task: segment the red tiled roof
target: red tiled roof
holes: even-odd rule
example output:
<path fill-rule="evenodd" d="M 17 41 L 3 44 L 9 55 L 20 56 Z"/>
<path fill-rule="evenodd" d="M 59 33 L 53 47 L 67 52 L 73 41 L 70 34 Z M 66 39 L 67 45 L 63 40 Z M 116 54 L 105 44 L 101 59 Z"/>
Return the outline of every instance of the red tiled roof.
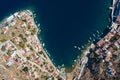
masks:
<path fill-rule="evenodd" d="M 52 73 L 55 78 L 57 75 L 57 74 L 58 73 L 54 72 Z"/>
<path fill-rule="evenodd" d="M 8 30 L 8 27 L 3 27 L 2 30 L 4 33 Z"/>
<path fill-rule="evenodd" d="M 112 47 L 110 47 L 109 50 L 111 52 L 113 52 L 114 51 Z"/>
<path fill-rule="evenodd" d="M 120 38 L 117 40 L 120 45 Z"/>
<path fill-rule="evenodd" d="M 116 21 L 119 22 L 120 22 L 120 15 L 118 16 Z"/>
<path fill-rule="evenodd" d="M 110 31 L 105 37 L 105 39 L 109 40 L 113 35 Z"/>
<path fill-rule="evenodd" d="M 104 42 L 104 40 L 102 39 L 98 41 L 97 44 L 99 46 L 101 46 Z"/>
<path fill-rule="evenodd" d="M 101 53 L 100 52 L 100 49 L 98 49 L 94 52 L 97 54 Z"/>
<path fill-rule="evenodd" d="M 102 49 L 102 50 L 106 50 L 106 49 L 105 45 Z"/>
<path fill-rule="evenodd" d="M 10 56 L 9 56 L 5 54 L 3 55 L 6 60 L 10 59 L 12 57 Z"/>
<path fill-rule="evenodd" d="M 119 35 L 120 35 L 120 32 L 116 33 Z"/>

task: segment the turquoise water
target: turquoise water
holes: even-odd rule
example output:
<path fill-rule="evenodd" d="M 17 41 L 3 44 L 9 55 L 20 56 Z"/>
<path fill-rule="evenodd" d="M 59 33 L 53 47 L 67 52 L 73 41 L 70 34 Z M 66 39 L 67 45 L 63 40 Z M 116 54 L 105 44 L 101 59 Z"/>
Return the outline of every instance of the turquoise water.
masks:
<path fill-rule="evenodd" d="M 48 52 L 56 65 L 60 65 L 64 64 L 65 66 L 70 67 L 77 56 L 81 54 L 80 50 L 74 48 L 74 46 L 77 46 L 81 48 L 83 46 L 88 43 L 89 38 L 91 37 L 92 40 L 98 37 L 108 25 L 109 23 L 108 19 L 109 17 L 110 12 L 107 8 L 111 5 L 111 0 L 59 0 L 61 1 L 55 0 L 31 0 L 17 1 L 15 0 L 11 1 L 5 0 L 3 1 L 4 0 L 0 1 L 1 5 L 0 6 L 1 13 L 0 18 L 1 21 L 4 17 L 8 16 L 16 11 L 18 11 L 22 9 L 32 9 L 36 15 L 36 21 L 41 24 L 40 28 L 41 30 L 41 34 L 39 34 L 39 38 L 41 38 L 42 42 L 46 44 L 45 45 L 44 47 Z M 94 36 L 93 37 L 93 32 L 96 35 Z"/>

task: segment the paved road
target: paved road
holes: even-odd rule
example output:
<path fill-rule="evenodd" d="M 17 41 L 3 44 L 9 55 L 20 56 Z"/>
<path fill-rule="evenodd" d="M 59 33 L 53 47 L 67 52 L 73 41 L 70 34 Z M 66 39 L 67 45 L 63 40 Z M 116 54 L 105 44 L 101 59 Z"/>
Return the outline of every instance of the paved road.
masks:
<path fill-rule="evenodd" d="M 80 64 L 81 70 L 78 76 L 78 80 L 79 80 L 83 72 L 85 65 L 88 61 L 87 53 L 88 55 L 89 53 L 90 48 L 93 48 L 91 46 L 93 45 L 89 46 L 81 60 L 81 66 Z"/>
<path fill-rule="evenodd" d="M 88 61 L 88 57 L 84 57 L 86 58 L 82 61 L 81 67 L 82 67 L 80 72 L 78 76 L 78 78 L 79 80 L 83 72 L 85 65 L 87 62 Z"/>

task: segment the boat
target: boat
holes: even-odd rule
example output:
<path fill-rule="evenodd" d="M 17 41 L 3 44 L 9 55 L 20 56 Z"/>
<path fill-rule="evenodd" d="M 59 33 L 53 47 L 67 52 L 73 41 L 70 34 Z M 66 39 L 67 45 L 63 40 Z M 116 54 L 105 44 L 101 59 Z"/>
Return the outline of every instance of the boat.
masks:
<path fill-rule="evenodd" d="M 93 34 L 93 37 L 95 37 L 95 34 Z"/>
<path fill-rule="evenodd" d="M 92 39 L 90 36 L 90 41 Z"/>
<path fill-rule="evenodd" d="M 99 33 L 99 31 L 97 30 L 98 35 Z"/>
<path fill-rule="evenodd" d="M 79 50 L 82 48 L 78 47 L 78 51 Z"/>
<path fill-rule="evenodd" d="M 77 46 L 74 46 L 74 48 L 77 48 Z"/>
<path fill-rule="evenodd" d="M 81 47 L 84 48 L 84 46 Z"/>
<path fill-rule="evenodd" d="M 43 43 L 43 48 L 45 45 L 45 43 Z"/>

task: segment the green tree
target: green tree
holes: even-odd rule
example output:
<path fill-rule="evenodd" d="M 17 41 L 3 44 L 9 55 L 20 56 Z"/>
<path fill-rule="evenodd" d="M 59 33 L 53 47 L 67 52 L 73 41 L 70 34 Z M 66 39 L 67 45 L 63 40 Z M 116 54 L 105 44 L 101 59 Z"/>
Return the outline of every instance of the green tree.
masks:
<path fill-rule="evenodd" d="M 30 61 L 30 57 L 26 57 L 28 61 L 29 59 Z"/>
<path fill-rule="evenodd" d="M 16 33 L 12 32 L 12 36 L 15 36 L 15 34 Z"/>
<path fill-rule="evenodd" d="M 43 51 L 41 51 L 37 53 L 42 54 L 43 54 Z"/>
<path fill-rule="evenodd" d="M 30 50 L 34 51 L 33 50 L 33 47 L 31 46 L 30 45 Z"/>
<path fill-rule="evenodd" d="M 23 48 L 24 48 L 24 43 L 23 42 L 19 42 L 19 46 Z"/>
<path fill-rule="evenodd" d="M 5 42 L 6 40 L 7 39 L 2 39 L 1 41 L 0 39 L 1 42 Z"/>
<path fill-rule="evenodd" d="M 24 72 L 28 72 L 28 67 L 24 67 L 23 70 Z"/>
<path fill-rule="evenodd" d="M 34 79 L 37 80 L 39 80 L 39 78 Z"/>
<path fill-rule="evenodd" d="M 24 22 L 27 22 L 27 20 L 25 19 L 21 20 Z"/>
<path fill-rule="evenodd" d="M 23 38 L 23 34 L 19 34 L 19 37 Z"/>
<path fill-rule="evenodd" d="M 5 46 L 2 46 L 1 50 L 4 51 L 6 50 Z"/>
<path fill-rule="evenodd" d="M 7 53 L 10 57 L 11 53 L 10 50 L 9 49 Z"/>
<path fill-rule="evenodd" d="M 26 38 L 22 38 L 24 42 L 27 42 L 27 39 Z"/>
<path fill-rule="evenodd" d="M 52 80 L 54 80 L 54 77 L 52 77 Z"/>

